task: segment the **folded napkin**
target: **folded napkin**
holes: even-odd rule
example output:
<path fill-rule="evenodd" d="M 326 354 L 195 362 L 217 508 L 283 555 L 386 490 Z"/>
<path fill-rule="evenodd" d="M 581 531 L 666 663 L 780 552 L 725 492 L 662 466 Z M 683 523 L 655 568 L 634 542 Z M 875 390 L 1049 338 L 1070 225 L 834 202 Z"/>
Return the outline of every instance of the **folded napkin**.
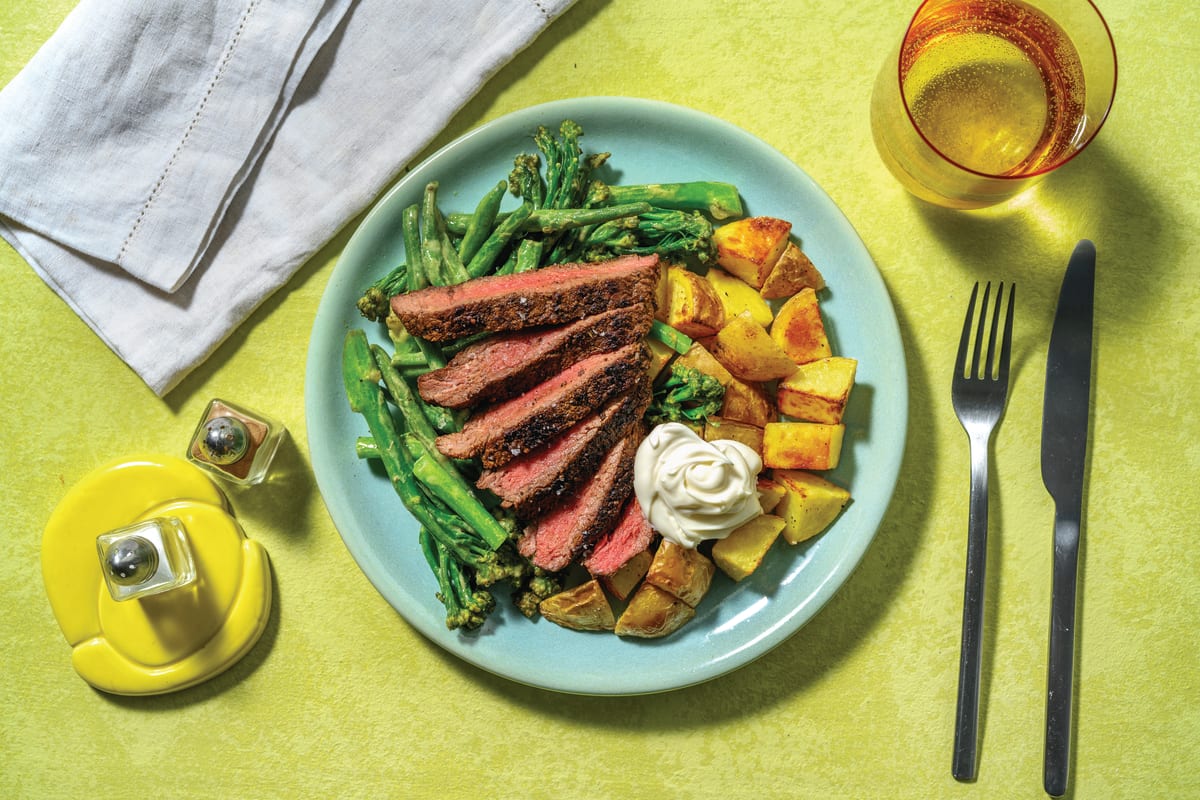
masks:
<path fill-rule="evenodd" d="M 391 0 L 83 0 L 23 71 L 0 94 L 0 233 L 42 277 L 157 394 L 164 394 L 214 350 L 245 318 L 386 186 L 495 72 L 537 36 L 573 0 L 457 0 L 451 4 Z"/>

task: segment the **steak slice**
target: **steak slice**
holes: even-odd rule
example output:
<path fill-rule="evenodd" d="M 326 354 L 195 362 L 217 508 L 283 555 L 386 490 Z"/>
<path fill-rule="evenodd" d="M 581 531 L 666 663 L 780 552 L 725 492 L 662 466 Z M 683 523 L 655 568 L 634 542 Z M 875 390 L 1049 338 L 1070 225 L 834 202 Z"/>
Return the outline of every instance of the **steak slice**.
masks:
<path fill-rule="evenodd" d="M 460 431 L 439 436 L 435 443 L 439 451 L 452 458 L 480 458 L 484 467 L 491 469 L 504 465 L 515 457 L 544 445 L 582 419 L 618 392 L 635 384 L 648 370 L 649 354 L 644 345 L 639 342 L 612 352 L 590 356 L 523 394 L 499 404 L 488 407 L 470 418 Z"/>
<path fill-rule="evenodd" d="M 518 545 L 522 553 L 529 553 L 534 564 L 548 571 L 559 571 L 566 568 L 577 556 L 612 529 L 633 490 L 633 466 L 636 450 L 642 436 L 641 424 L 634 424 L 608 452 L 594 477 L 583 485 L 582 490 L 567 502 L 534 521 L 526 529 L 525 540 Z"/>
<path fill-rule="evenodd" d="M 649 330 L 652 319 L 651 307 L 644 304 L 613 309 L 564 326 L 496 335 L 463 349 L 444 367 L 418 377 L 418 393 L 428 402 L 451 408 L 468 408 L 486 402 L 496 402 L 508 399 L 529 390 L 549 375 L 559 373 L 571 364 L 589 355 L 612 351 L 640 340 Z"/>
<path fill-rule="evenodd" d="M 517 274 L 486 276 L 451 286 L 437 286 L 391 297 L 391 308 L 410 333 L 438 342 L 486 331 L 499 332 L 572 322 L 617 306 L 653 303 L 659 275 L 658 256 L 626 256 L 599 263 L 557 265 Z"/>
<path fill-rule="evenodd" d="M 502 499 L 501 506 L 513 509 L 519 518 L 526 519 L 550 509 L 581 482 L 595 474 L 609 449 L 643 414 L 650 400 L 650 381 L 648 373 L 631 392 L 611 399 L 597 412 L 586 417 L 549 444 L 515 458 L 504 466 L 483 472 L 475 486 L 491 491 Z"/>
<path fill-rule="evenodd" d="M 608 533 L 596 541 L 590 553 L 583 562 L 583 566 L 594 576 L 604 576 L 614 574 L 634 556 L 648 548 L 655 534 L 636 497 L 632 496 L 627 502 L 615 527 Z"/>

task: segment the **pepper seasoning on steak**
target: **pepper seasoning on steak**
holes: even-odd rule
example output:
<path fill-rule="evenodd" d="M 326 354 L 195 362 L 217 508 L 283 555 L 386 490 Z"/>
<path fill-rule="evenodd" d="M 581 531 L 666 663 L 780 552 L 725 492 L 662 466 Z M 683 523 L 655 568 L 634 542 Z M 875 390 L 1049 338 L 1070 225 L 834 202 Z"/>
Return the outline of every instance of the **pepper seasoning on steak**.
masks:
<path fill-rule="evenodd" d="M 512 331 L 541 326 L 567 323 L 609 310 L 617 297 L 626 305 L 632 303 L 653 305 L 659 274 L 659 261 L 656 255 L 646 256 L 626 256 L 599 263 L 557 265 L 522 273 L 488 276 L 449 286 L 436 286 L 391 297 L 391 307 L 408 332 L 434 342 L 443 342 L 482 332 Z"/>
<path fill-rule="evenodd" d="M 557 374 L 586 356 L 613 351 L 641 340 L 649 330 L 653 319 L 653 309 L 644 303 L 617 308 L 584 318 L 568 325 L 498 334 L 469 346 L 455 355 L 445 367 L 426 373 L 418 378 L 418 392 L 428 402 L 451 408 L 470 408 L 482 403 L 503 401 L 527 391 L 543 381 L 547 375 Z"/>
<path fill-rule="evenodd" d="M 578 422 L 620 391 L 635 385 L 648 370 L 649 354 L 644 344 L 638 342 L 611 353 L 603 353 L 587 357 L 522 395 L 484 409 L 470 418 L 460 431 L 439 436 L 435 443 L 442 453 L 452 458 L 479 458 L 484 467 L 491 469 L 502 466 L 517 456 L 543 446 Z"/>

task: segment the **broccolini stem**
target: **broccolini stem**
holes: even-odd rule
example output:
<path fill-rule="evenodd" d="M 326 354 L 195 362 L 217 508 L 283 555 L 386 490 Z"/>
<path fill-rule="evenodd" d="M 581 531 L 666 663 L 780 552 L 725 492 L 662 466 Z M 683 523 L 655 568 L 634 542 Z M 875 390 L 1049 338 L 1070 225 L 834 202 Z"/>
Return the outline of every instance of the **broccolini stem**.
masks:
<path fill-rule="evenodd" d="M 740 196 L 736 187 L 727 183 L 707 181 L 633 185 L 608 185 L 607 204 L 634 202 L 647 202 L 656 207 L 687 211 L 701 211 L 718 220 L 743 216 L 744 212 Z"/>
<path fill-rule="evenodd" d="M 650 335 L 667 345 L 680 354 L 686 354 L 693 344 L 693 340 L 681 331 L 656 319 L 651 322 Z"/>

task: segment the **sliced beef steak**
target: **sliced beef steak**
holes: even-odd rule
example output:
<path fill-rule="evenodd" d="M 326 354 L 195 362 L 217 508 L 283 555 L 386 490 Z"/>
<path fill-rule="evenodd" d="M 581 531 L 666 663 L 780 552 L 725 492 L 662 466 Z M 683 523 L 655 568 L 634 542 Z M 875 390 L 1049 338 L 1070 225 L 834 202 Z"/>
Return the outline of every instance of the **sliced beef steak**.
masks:
<path fill-rule="evenodd" d="M 507 464 L 496 469 L 484 471 L 476 485 L 501 497 L 503 507 L 513 509 L 519 518 L 526 519 L 545 512 L 559 503 L 584 481 L 595 475 L 607 452 L 632 424 L 640 420 L 650 400 L 650 379 L 646 374 L 638 386 L 609 400 L 598 412 L 589 415 L 547 445 L 515 458 Z"/>
<path fill-rule="evenodd" d="M 639 342 L 612 352 L 590 356 L 523 394 L 474 414 L 460 431 L 438 437 L 436 447 L 451 458 L 479 458 L 485 468 L 493 469 L 505 465 L 515 457 L 544 445 L 592 412 L 616 394 L 638 384 L 648 367 L 649 355 L 644 345 Z"/>
<path fill-rule="evenodd" d="M 499 332 L 572 322 L 618 306 L 653 303 L 659 272 L 657 256 L 627 256 L 600 263 L 559 265 L 517 274 L 483 277 L 452 286 L 431 287 L 391 298 L 392 309 L 409 332 L 433 341 L 446 341 L 485 331 Z"/>
<path fill-rule="evenodd" d="M 633 466 L 635 453 L 642 434 L 641 424 L 633 424 L 624 436 L 609 450 L 594 477 L 583 483 L 576 495 L 547 514 L 530 523 L 520 547 L 521 551 L 529 554 L 534 564 L 550 571 L 558 571 L 565 568 L 588 547 L 605 535 L 615 526 L 623 508 L 633 491 Z"/>
<path fill-rule="evenodd" d="M 610 310 L 566 325 L 496 335 L 466 348 L 454 356 L 446 366 L 418 377 L 418 392 L 428 402 L 451 408 L 468 408 L 487 402 L 499 402 L 525 392 L 544 380 L 546 376 L 562 372 L 565 368 L 587 356 L 612 351 L 641 340 L 648 331 L 653 318 L 650 305 L 641 304 Z"/>
<path fill-rule="evenodd" d="M 590 553 L 583 562 L 583 566 L 594 576 L 612 575 L 634 556 L 647 549 L 654 537 L 654 533 L 636 497 L 632 495 L 628 500 L 615 527 L 595 543 Z"/>

